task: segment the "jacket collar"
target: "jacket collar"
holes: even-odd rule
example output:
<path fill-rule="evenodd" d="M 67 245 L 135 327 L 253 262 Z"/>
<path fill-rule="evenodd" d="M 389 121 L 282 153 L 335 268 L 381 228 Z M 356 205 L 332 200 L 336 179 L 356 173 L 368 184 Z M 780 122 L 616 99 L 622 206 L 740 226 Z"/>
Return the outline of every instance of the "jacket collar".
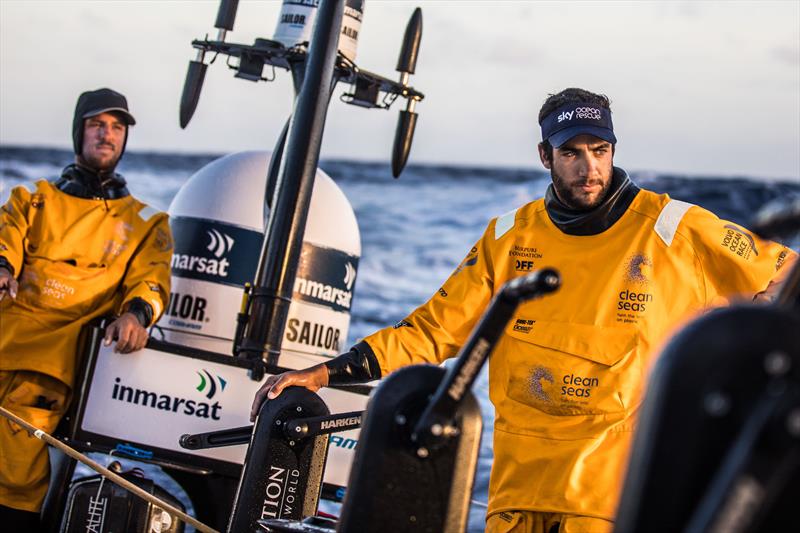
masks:
<path fill-rule="evenodd" d="M 126 197 L 130 194 L 127 188 L 125 179 L 119 174 L 112 172 L 100 172 L 78 164 L 71 164 L 64 169 L 60 178 L 56 181 L 55 186 L 64 193 L 77 197 L 87 199 L 117 199 Z"/>

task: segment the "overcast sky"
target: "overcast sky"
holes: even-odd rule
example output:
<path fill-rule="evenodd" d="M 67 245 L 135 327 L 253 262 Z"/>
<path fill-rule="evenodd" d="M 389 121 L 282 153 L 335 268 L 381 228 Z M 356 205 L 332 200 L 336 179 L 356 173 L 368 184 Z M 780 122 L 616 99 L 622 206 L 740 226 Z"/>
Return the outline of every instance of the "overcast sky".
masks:
<path fill-rule="evenodd" d="M 484 2 L 367 0 L 356 62 L 360 67 L 394 78 L 398 50 L 407 20 L 416 5 L 422 6 L 425 30 L 413 85 L 427 96 L 417 107 L 420 116 L 410 161 L 538 168 L 535 146 L 540 139 L 535 117 L 546 95 L 574 85 L 610 95 L 618 141 L 616 163 L 629 169 L 713 175 L 741 175 L 800 180 L 800 2 Z M 221 56 L 210 68 L 196 115 L 186 131 L 178 127 L 178 103 L 188 60 L 195 57 L 190 40 L 214 34 L 217 1 L 88 1 L 0 0 L 0 143 L 70 147 L 70 123 L 76 97 L 83 90 L 109 85 L 127 95 L 137 122 L 128 145 L 133 150 L 216 152 L 271 148 L 291 108 L 293 94 L 288 73 L 280 70 L 274 83 L 255 83 L 234 78 Z M 387 112 L 345 105 L 335 98 L 330 108 L 322 157 L 389 160 L 399 104 Z M 274 34 L 280 2 L 241 1 L 231 41 L 245 43 Z"/>

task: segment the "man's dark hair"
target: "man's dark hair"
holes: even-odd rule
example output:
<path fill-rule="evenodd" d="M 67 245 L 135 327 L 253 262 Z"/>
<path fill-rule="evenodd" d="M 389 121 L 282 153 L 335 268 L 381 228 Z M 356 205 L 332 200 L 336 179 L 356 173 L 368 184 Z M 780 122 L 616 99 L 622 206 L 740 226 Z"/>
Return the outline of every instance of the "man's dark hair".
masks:
<path fill-rule="evenodd" d="M 567 104 L 574 103 L 589 103 L 610 110 L 610 101 L 608 97 L 602 94 L 598 94 L 579 88 L 568 88 L 555 94 L 550 94 L 541 107 L 538 118 L 538 123 L 541 125 L 545 117 L 560 107 Z M 541 143 L 547 155 L 547 160 L 552 161 L 553 155 L 553 148 L 549 141 L 545 139 Z"/>

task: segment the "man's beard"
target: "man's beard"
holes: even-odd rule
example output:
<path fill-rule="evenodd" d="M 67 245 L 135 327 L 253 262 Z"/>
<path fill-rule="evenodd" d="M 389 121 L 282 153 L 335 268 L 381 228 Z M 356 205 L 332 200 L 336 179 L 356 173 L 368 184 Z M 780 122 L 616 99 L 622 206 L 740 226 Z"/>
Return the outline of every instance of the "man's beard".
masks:
<path fill-rule="evenodd" d="M 554 189 L 559 200 L 566 206 L 571 209 L 578 211 L 587 211 L 593 209 L 602 203 L 608 195 L 612 180 L 611 174 L 604 184 L 600 180 L 594 179 L 589 179 L 575 183 L 574 187 L 579 187 L 585 184 L 598 184 L 602 187 L 597 197 L 593 200 L 589 200 L 584 197 L 577 191 L 569 187 L 553 168 L 551 168 L 551 177 Z"/>
<path fill-rule="evenodd" d="M 110 172 L 115 169 L 121 157 L 121 154 L 114 154 L 113 157 L 107 158 L 103 158 L 92 156 L 87 157 L 86 154 L 81 154 L 81 159 L 83 160 L 83 164 L 99 172 Z"/>

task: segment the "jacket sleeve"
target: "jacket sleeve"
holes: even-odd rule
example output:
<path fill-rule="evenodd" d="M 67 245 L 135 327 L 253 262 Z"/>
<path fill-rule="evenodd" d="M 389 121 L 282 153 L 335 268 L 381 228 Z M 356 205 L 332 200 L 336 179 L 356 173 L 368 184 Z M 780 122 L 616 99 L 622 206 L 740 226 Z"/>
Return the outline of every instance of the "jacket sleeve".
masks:
<path fill-rule="evenodd" d="M 152 319 L 150 325 L 156 322 L 164 311 L 170 297 L 170 280 L 173 243 L 167 215 L 162 212 L 149 230 L 131 258 L 123 282 L 123 301 L 118 313 L 124 311 L 134 298 L 140 298 L 152 307 Z"/>
<path fill-rule="evenodd" d="M 32 195 L 26 188 L 20 186 L 13 189 L 7 203 L 0 208 L 0 257 L 4 257 L 11 269 L 14 276 L 19 276 L 24 261 L 24 240 L 27 234 L 29 225 L 29 212 Z"/>
<path fill-rule="evenodd" d="M 765 290 L 771 281 L 781 278 L 788 272 L 790 264 L 797 260 L 797 253 L 789 248 L 778 243 L 762 239 L 742 226 L 719 218 L 704 209 L 694 207 L 687 214 L 690 218 L 692 241 L 702 268 L 705 283 L 706 305 L 713 307 L 727 305 L 738 300 L 751 301 L 756 294 Z"/>
<path fill-rule="evenodd" d="M 491 250 L 494 221 L 444 284 L 428 301 L 392 327 L 385 328 L 364 339 L 378 359 L 382 377 L 400 367 L 417 363 L 439 363 L 455 355 L 465 341 L 492 298 L 494 289 L 494 277 Z"/>

